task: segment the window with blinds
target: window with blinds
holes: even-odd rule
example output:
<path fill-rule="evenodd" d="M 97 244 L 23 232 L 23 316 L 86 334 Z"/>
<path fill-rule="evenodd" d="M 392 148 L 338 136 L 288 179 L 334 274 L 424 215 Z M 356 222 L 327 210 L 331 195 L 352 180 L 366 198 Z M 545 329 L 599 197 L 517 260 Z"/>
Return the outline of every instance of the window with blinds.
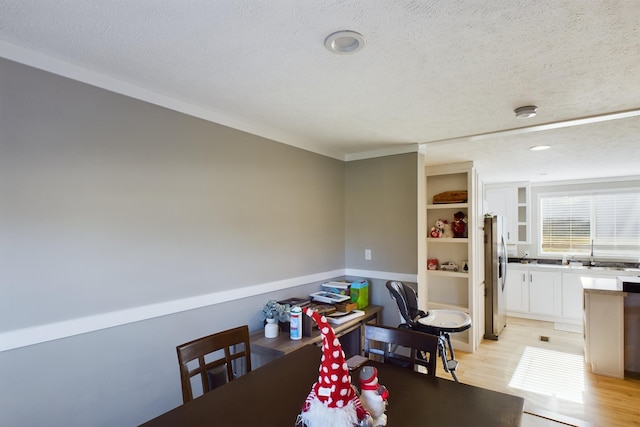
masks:
<path fill-rule="evenodd" d="M 595 255 L 618 256 L 630 256 L 639 257 L 640 251 L 640 191 L 636 192 L 586 195 L 541 196 L 540 202 L 542 226 L 541 231 L 541 253 L 561 253 L 590 254 L 592 240 Z"/>

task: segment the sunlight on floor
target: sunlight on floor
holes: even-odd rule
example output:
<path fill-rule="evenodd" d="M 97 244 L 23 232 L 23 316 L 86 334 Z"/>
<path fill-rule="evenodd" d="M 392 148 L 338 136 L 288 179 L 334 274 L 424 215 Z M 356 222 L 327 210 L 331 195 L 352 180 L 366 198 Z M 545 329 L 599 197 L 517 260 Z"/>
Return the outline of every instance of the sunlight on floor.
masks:
<path fill-rule="evenodd" d="M 515 371 L 509 383 L 510 387 L 567 400 L 578 403 L 583 403 L 583 394 L 585 390 L 584 359 L 582 355 L 571 354 L 533 347 L 526 347 Z"/>

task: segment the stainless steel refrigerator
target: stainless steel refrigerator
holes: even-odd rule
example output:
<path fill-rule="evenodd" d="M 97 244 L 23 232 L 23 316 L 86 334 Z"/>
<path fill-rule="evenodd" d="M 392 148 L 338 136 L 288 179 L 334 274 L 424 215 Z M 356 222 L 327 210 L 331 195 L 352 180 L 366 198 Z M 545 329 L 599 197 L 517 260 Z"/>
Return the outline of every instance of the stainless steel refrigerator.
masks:
<path fill-rule="evenodd" d="M 505 239 L 505 229 L 504 218 L 500 216 L 485 217 L 484 227 L 485 291 L 485 339 L 497 340 L 501 332 L 506 325 L 506 295 L 507 253 Z"/>

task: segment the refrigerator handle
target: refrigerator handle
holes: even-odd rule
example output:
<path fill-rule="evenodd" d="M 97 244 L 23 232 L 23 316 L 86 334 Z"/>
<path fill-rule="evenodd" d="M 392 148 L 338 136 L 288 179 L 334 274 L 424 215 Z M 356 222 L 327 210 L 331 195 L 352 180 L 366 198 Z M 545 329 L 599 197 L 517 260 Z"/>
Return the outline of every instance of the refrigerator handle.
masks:
<path fill-rule="evenodd" d="M 507 268 L 507 250 L 504 238 L 504 236 L 501 236 L 501 241 L 503 257 L 499 257 L 499 277 L 502 281 L 501 286 L 503 292 L 506 284 Z"/>

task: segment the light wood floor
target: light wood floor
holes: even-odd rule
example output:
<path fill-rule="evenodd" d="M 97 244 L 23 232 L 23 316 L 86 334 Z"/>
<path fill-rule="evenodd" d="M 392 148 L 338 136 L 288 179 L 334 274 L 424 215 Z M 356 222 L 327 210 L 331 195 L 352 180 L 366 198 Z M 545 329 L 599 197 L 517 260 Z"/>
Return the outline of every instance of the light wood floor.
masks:
<path fill-rule="evenodd" d="M 539 416 L 526 415 L 522 425 L 529 426 L 556 425 L 543 417 L 553 419 L 570 425 L 619 427 L 640 426 L 640 379 L 616 379 L 592 374 L 584 361 L 583 341 L 582 334 L 555 330 L 552 323 L 515 318 L 508 318 L 508 325 L 501 334 L 499 341 L 484 340 L 477 351 L 473 354 L 456 351 L 456 357 L 459 362 L 458 375 L 460 382 L 520 396 L 525 399 L 525 412 Z M 438 362 L 437 376 L 451 379 Z M 541 336 L 550 337 L 548 342 L 539 340 Z"/>

